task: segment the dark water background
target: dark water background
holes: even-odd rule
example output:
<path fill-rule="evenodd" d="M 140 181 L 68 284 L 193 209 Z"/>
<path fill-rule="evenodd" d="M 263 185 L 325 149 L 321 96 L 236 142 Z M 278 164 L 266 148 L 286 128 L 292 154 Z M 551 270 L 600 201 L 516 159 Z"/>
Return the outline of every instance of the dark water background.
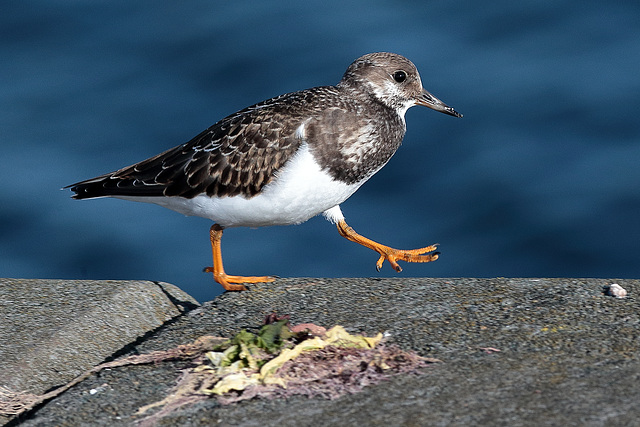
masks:
<path fill-rule="evenodd" d="M 216 2 L 212 1 L 4 1 L 0 21 L 0 204 L 0 277 L 158 280 L 174 283 L 201 300 L 211 299 L 222 289 L 200 270 L 211 263 L 207 219 L 185 217 L 156 206 L 116 200 L 73 201 L 62 186 L 134 163 L 185 141 L 229 113 L 275 95 L 309 87 L 336 83 L 352 59 L 372 51 L 391 51 L 405 55 L 419 67 L 425 87 L 466 116 L 460 120 L 418 107 L 407 112 L 408 132 L 403 145 L 391 162 L 342 206 L 348 222 L 361 233 L 389 245 L 408 248 L 438 242 L 443 256 L 434 264 L 406 265 L 402 276 L 503 276 L 640 277 L 640 2 L 530 1 L 413 1 Z M 275 274 L 283 276 L 398 276 L 387 264 L 379 274 L 375 270 L 376 254 L 340 237 L 334 227 L 319 216 L 300 226 L 228 230 L 223 241 L 225 265 L 230 274 Z"/>

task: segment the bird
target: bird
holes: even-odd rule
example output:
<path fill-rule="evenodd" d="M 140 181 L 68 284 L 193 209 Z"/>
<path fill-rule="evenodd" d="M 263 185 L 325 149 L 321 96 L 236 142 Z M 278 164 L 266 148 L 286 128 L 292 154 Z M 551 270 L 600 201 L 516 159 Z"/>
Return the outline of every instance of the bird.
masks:
<path fill-rule="evenodd" d="M 386 164 L 400 146 L 406 131 L 405 113 L 411 106 L 422 106 L 456 117 L 463 116 L 424 89 L 416 66 L 403 56 L 385 51 L 362 55 L 349 65 L 341 80 L 335 86 L 321 86 L 284 94 L 247 107 L 222 119 L 187 142 L 140 162 L 100 176 L 69 185 L 75 199 L 110 197 L 140 202 L 153 203 L 189 216 L 200 216 L 214 221 L 208 233 L 212 248 L 213 266 L 204 268 L 227 291 L 246 291 L 246 284 L 273 282 L 274 276 L 238 276 L 226 274 L 222 263 L 221 240 L 224 229 L 235 227 L 254 227 L 300 224 L 320 214 L 336 226 L 340 235 L 378 253 L 376 267 L 379 271 L 386 259 L 397 272 L 403 271 L 398 262 L 434 262 L 439 256 L 436 244 L 412 250 L 395 249 L 360 235 L 347 224 L 340 205 Z"/>

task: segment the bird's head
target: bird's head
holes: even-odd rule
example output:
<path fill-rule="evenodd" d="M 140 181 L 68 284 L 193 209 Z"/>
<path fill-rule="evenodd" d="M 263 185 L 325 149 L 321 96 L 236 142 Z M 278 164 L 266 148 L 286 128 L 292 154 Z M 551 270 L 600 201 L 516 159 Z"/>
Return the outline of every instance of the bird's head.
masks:
<path fill-rule="evenodd" d="M 338 86 L 361 95 L 372 97 L 379 102 L 397 111 L 399 115 L 403 117 L 407 109 L 415 105 L 425 106 L 440 112 L 457 117 L 463 116 L 441 101 L 423 88 L 420 76 L 417 69 L 413 63 L 404 57 L 393 53 L 380 52 L 365 55 L 355 60 L 348 68 Z"/>

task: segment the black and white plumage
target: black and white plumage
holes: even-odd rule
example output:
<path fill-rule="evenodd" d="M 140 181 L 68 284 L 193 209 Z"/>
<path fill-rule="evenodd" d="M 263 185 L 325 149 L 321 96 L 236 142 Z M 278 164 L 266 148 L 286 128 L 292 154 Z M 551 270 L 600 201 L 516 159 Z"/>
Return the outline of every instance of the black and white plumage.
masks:
<path fill-rule="evenodd" d="M 82 199 L 108 196 L 157 204 L 185 214 L 210 218 L 222 228 L 240 226 L 259 226 L 297 224 L 323 212 L 332 223 L 344 220 L 339 205 L 354 193 L 363 183 L 384 166 L 401 144 L 406 129 L 404 114 L 412 106 L 419 104 L 456 117 L 461 115 L 424 90 L 416 67 L 404 57 L 390 53 L 375 53 L 361 56 L 349 66 L 342 79 L 336 86 L 323 86 L 282 95 L 248 107 L 221 120 L 188 142 L 137 164 L 69 186 L 76 193 L 73 198 Z"/>

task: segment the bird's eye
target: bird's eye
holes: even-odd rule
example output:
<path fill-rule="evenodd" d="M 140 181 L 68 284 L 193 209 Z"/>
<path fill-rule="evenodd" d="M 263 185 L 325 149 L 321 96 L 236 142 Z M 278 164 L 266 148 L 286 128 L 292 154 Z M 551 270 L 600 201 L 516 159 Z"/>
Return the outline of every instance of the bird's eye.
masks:
<path fill-rule="evenodd" d="M 404 71 L 400 70 L 399 70 L 394 72 L 393 77 L 396 82 L 401 83 L 405 81 L 407 77 L 407 75 Z"/>

